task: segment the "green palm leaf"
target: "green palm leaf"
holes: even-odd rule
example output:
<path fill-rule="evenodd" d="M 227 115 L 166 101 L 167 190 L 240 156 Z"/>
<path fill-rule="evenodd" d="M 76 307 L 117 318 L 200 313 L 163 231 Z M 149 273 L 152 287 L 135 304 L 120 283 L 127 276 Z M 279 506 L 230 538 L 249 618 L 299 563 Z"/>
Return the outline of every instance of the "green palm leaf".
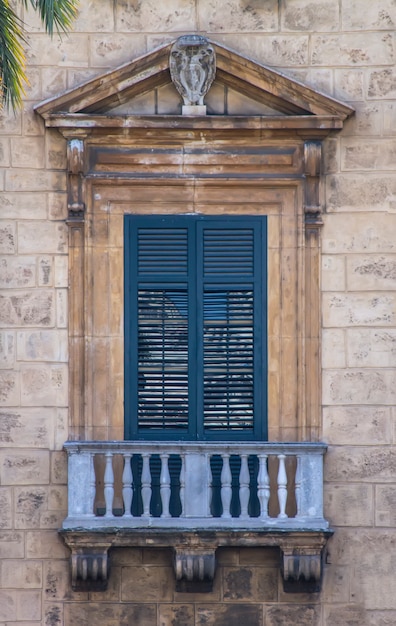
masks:
<path fill-rule="evenodd" d="M 9 0 L 0 0 L 0 103 L 15 110 L 20 108 L 24 91 L 23 86 L 26 81 L 25 70 L 25 60 L 24 47 L 26 43 L 23 28 L 23 24 L 9 4 Z M 59 33 L 68 31 L 71 27 L 77 12 L 78 0 L 19 0 L 25 8 L 31 7 L 38 13 L 47 33 L 53 35 L 54 30 Z"/>

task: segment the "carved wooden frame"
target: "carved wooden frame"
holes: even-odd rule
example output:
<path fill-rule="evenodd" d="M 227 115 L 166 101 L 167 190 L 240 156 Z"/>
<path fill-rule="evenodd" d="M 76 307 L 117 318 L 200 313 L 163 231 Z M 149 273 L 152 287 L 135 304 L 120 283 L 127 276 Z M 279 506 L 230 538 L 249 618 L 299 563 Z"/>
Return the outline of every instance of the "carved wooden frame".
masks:
<path fill-rule="evenodd" d="M 69 431 L 71 439 L 123 439 L 123 344 L 122 327 L 123 303 L 123 215 L 130 212 L 240 214 L 268 214 L 269 248 L 268 258 L 269 288 L 269 441 L 318 440 L 320 433 L 320 305 L 319 260 L 321 213 L 319 193 L 321 153 L 321 142 L 317 138 L 307 139 L 292 133 L 282 140 L 257 138 L 251 131 L 219 132 L 214 140 L 211 130 L 195 132 L 162 128 L 152 137 L 150 131 L 142 130 L 126 137 L 91 133 L 85 137 L 67 130 L 69 163 L 68 186 L 70 239 L 70 296 L 69 319 L 70 354 L 70 416 Z M 182 177 L 174 175 L 174 159 L 181 161 L 190 174 Z M 186 153 L 188 145 L 200 153 L 196 163 Z M 207 176 L 209 159 L 211 172 L 222 169 L 221 176 Z M 148 151 L 152 157 L 152 169 L 143 161 Z M 230 155 L 235 155 L 239 167 L 235 176 L 235 157 L 229 166 Z M 259 144 L 260 157 L 253 156 Z M 219 145 L 222 151 L 221 156 L 215 157 Z"/>

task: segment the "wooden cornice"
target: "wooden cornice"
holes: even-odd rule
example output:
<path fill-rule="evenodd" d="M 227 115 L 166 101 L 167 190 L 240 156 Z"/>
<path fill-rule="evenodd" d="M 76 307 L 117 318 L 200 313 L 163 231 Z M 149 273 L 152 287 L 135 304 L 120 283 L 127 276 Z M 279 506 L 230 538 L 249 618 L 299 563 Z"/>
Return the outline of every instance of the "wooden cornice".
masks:
<path fill-rule="evenodd" d="M 169 58 L 172 42 L 132 61 L 126 63 L 56 97 L 46 100 L 35 107 L 36 112 L 44 118 L 47 126 L 63 128 L 68 127 L 83 128 L 130 128 L 145 125 L 155 128 L 166 124 L 170 127 L 223 128 L 235 124 L 239 127 L 272 128 L 341 128 L 344 120 L 354 112 L 353 108 L 299 82 L 273 69 L 245 57 L 215 42 L 211 42 L 216 51 L 217 65 L 216 81 L 246 96 L 279 112 L 280 116 L 208 116 L 206 120 L 197 117 L 187 120 L 181 116 L 129 116 L 111 115 L 112 110 L 132 99 L 171 82 L 169 67 Z"/>

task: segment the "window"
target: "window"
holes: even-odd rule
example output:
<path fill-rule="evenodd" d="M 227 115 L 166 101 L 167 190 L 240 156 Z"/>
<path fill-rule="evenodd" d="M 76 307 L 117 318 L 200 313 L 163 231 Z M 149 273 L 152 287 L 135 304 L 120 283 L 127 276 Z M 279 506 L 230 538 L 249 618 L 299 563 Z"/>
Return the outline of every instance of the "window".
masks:
<path fill-rule="evenodd" d="M 266 261 L 267 254 L 266 231 L 266 217 L 218 216 L 143 216 L 125 215 L 125 439 L 249 440 L 266 438 L 266 338 L 267 334 Z"/>

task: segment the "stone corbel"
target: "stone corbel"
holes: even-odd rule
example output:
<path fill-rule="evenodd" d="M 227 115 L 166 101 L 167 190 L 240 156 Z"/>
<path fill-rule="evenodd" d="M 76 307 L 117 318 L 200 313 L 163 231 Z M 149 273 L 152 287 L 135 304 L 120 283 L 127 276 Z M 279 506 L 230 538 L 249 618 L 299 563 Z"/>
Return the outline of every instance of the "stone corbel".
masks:
<path fill-rule="evenodd" d="M 215 557 L 215 547 L 211 550 L 206 548 L 202 549 L 179 548 L 175 546 L 174 551 L 174 565 L 176 580 L 176 590 L 182 592 L 211 592 L 213 588 L 213 584 L 216 564 Z"/>
<path fill-rule="evenodd" d="M 86 543 L 83 541 L 74 541 L 65 535 L 64 539 L 71 551 L 71 555 L 70 559 L 71 565 L 71 581 L 73 591 L 103 591 L 107 589 L 109 574 L 109 564 L 108 551 L 111 546 L 111 542 L 101 541 L 97 542 L 93 541 Z"/>
<path fill-rule="evenodd" d="M 84 162 L 84 140 L 80 138 L 72 138 L 68 139 L 67 150 L 68 174 L 68 206 L 69 220 L 80 220 L 83 218 L 85 207 L 83 200 L 83 184 Z"/>
<path fill-rule="evenodd" d="M 305 186 L 304 211 L 306 225 L 318 226 L 322 225 L 322 219 L 321 215 L 322 211 L 320 200 L 321 157 L 322 147 L 320 141 L 306 141 L 304 145 L 304 164 Z"/>
<path fill-rule="evenodd" d="M 285 593 L 311 593 L 320 592 L 321 588 L 323 571 L 323 548 L 281 548 L 281 573 L 283 580 L 283 585 Z"/>

